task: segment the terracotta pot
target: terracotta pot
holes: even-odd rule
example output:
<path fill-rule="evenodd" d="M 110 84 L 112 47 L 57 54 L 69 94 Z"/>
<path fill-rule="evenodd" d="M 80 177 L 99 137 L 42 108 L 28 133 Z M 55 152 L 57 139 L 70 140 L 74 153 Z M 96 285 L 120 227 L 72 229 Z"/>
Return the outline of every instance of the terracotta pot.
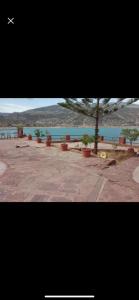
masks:
<path fill-rule="evenodd" d="M 128 148 L 128 153 L 135 153 L 134 149 L 135 148 L 132 147 Z"/>
<path fill-rule="evenodd" d="M 47 147 L 50 147 L 51 145 L 51 140 L 47 140 L 46 143 Z"/>
<path fill-rule="evenodd" d="M 70 142 L 70 135 L 66 135 L 66 142 Z"/>
<path fill-rule="evenodd" d="M 39 137 L 37 137 L 37 143 L 41 143 L 41 138 Z"/>
<path fill-rule="evenodd" d="M 28 138 L 28 140 L 32 140 L 32 135 L 29 135 Z"/>
<path fill-rule="evenodd" d="M 52 139 L 51 135 L 48 135 L 47 137 L 47 141 L 51 141 Z"/>
<path fill-rule="evenodd" d="M 18 128 L 18 138 L 23 138 L 23 128 Z"/>
<path fill-rule="evenodd" d="M 121 145 L 126 144 L 126 138 L 124 137 L 119 137 L 119 144 L 123 144 Z"/>
<path fill-rule="evenodd" d="M 83 151 L 83 156 L 86 157 L 90 157 L 91 155 L 91 149 L 84 148 L 82 151 Z"/>
<path fill-rule="evenodd" d="M 61 144 L 61 147 L 62 151 L 67 151 L 68 149 L 68 145 L 66 144 Z"/>

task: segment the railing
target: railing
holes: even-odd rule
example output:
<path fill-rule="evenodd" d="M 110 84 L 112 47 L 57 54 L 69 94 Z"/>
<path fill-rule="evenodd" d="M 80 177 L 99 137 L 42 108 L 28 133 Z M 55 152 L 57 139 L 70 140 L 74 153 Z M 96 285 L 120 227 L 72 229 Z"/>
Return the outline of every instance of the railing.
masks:
<path fill-rule="evenodd" d="M 121 136 L 114 137 L 110 137 L 104 136 L 104 141 L 108 142 L 119 143 L 119 137 Z M 139 144 L 139 137 L 137 140 L 133 142 L 133 146 L 135 144 Z M 130 144 L 130 141 L 126 139 L 126 144 Z"/>
<path fill-rule="evenodd" d="M 17 131 L 13 132 L 10 134 L 8 129 L 8 133 L 0 132 L 0 139 L 13 139 L 18 138 L 18 136 Z M 105 136 L 103 136 L 104 140 L 104 142 L 119 143 L 119 136 L 112 137 L 110 136 L 111 137 Z M 83 135 L 79 134 L 69 134 L 71 143 L 73 141 L 78 141 L 76 142 L 80 141 Z M 52 141 L 59 142 L 62 140 L 60 139 L 67 136 L 64 134 L 56 135 L 50 134 L 52 138 Z M 139 144 L 139 139 L 132 143 L 135 144 Z M 47 138 L 47 136 L 43 137 L 41 137 L 42 140 L 46 140 Z M 34 135 L 32 135 L 33 140 L 37 137 Z M 126 144 L 130 144 L 130 143 L 127 139 Z"/>
<path fill-rule="evenodd" d="M 117 143 L 119 142 L 119 136 L 115 137 L 102 136 L 104 137 L 104 141 L 106 142 L 110 142 Z M 70 134 L 72 135 L 68 135 L 70 136 L 70 140 L 71 142 L 74 141 L 80 141 L 83 136 L 83 133 L 82 135 L 80 134 Z M 62 140 L 60 139 L 64 137 L 65 139 L 66 137 L 66 135 L 52 135 L 51 133 L 52 141 L 59 142 Z M 47 138 L 47 136 L 41 138 L 42 140 L 46 140 Z M 34 139 L 37 137 L 34 135 L 32 135 L 32 138 Z"/>
<path fill-rule="evenodd" d="M 63 138 L 64 137 L 65 139 L 66 135 L 64 134 L 65 135 L 59 134 L 61 135 L 56 135 L 50 134 L 50 135 L 52 138 L 52 140 L 56 140 L 60 141 L 62 137 Z M 74 135 L 73 134 L 71 135 L 70 133 L 69 137 L 70 135 L 71 141 L 73 136 L 73 139 L 82 139 L 80 138 L 84 135 L 76 135 L 78 134 Z M 47 139 L 47 136 L 43 137 L 41 138 L 43 139 Z M 31 136 L 34 138 L 36 138 L 36 136 L 34 135 Z"/>
<path fill-rule="evenodd" d="M 11 133 L 13 134 L 6 133 L 8 134 L 4 133 L 0 133 L 0 139 L 14 139 L 18 137 L 17 134 L 18 133 Z"/>

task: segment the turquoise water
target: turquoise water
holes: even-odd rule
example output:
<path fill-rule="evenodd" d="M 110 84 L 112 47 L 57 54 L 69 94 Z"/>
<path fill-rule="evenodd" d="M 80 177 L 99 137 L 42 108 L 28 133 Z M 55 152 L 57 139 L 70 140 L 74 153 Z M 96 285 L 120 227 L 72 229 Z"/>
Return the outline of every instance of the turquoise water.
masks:
<path fill-rule="evenodd" d="M 46 130 L 47 129 L 51 136 L 52 134 L 54 140 L 55 139 L 59 139 L 59 137 L 65 135 L 70 135 L 74 137 L 72 138 L 77 138 L 85 134 L 94 135 L 95 131 L 95 129 L 93 128 L 77 128 L 74 127 L 70 128 L 38 128 L 41 129 L 44 134 Z M 99 131 L 99 135 L 103 136 L 107 139 L 109 140 L 113 138 L 113 139 L 117 139 L 120 135 L 122 128 L 100 128 Z M 3 130 L 5 129 L 0 129 L 0 134 L 2 133 L 9 134 L 14 136 L 16 133 L 16 128 L 10 128 L 12 129 Z M 30 134 L 33 136 L 35 136 L 34 132 L 36 128 L 36 127 L 34 128 L 24 128 L 24 132 L 26 135 Z"/>
<path fill-rule="evenodd" d="M 95 129 L 93 128 L 78 128 L 74 127 L 68 128 L 43 128 L 40 128 L 45 135 L 46 129 L 49 133 L 49 134 L 53 136 L 53 140 L 59 140 L 61 136 L 70 135 L 71 137 L 72 138 L 79 138 L 83 135 L 86 134 L 90 135 L 94 135 L 95 131 Z M 121 133 L 122 128 L 105 128 L 100 127 L 99 130 L 99 134 L 100 136 L 104 136 L 105 140 L 111 140 L 115 141 L 118 140 Z M 5 130 L 1 128 L 0 131 L 0 137 L 2 133 L 5 133 L 5 135 L 9 134 L 12 136 L 16 136 L 17 132 L 16 128 L 9 128 Z M 38 128 L 34 127 L 36 128 L 24 128 L 24 133 L 27 135 L 31 134 L 35 139 L 35 136 L 34 131 Z"/>
<path fill-rule="evenodd" d="M 46 129 L 47 129 L 50 134 L 56 138 L 57 136 L 68 135 L 74 136 L 75 138 L 81 135 L 87 134 L 92 135 L 96 132 L 95 131 L 93 128 L 41 128 L 42 132 L 45 133 Z M 122 128 L 100 128 L 99 133 L 101 135 L 103 135 L 109 138 L 110 137 L 118 137 L 120 135 L 121 129 Z M 30 134 L 34 135 L 34 130 L 37 128 L 25 128 L 24 131 L 26 135 Z"/>

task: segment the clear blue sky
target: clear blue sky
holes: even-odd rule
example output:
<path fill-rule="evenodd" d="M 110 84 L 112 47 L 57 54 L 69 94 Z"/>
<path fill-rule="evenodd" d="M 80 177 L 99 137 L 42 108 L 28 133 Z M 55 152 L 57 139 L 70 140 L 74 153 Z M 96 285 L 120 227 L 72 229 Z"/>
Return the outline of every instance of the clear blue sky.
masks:
<path fill-rule="evenodd" d="M 5 112 L 9 113 L 16 112 L 21 112 L 26 110 L 35 108 L 40 107 L 49 106 L 57 104 L 59 102 L 63 102 L 65 101 L 61 98 L 0 98 L 0 112 Z"/>
<path fill-rule="evenodd" d="M 0 112 L 5 112 L 9 113 L 16 112 L 20 112 L 31 109 L 39 107 L 49 106 L 57 104 L 59 102 L 63 102 L 65 101 L 61 98 L 0 98 Z M 115 99 L 117 98 L 112 98 Z"/>

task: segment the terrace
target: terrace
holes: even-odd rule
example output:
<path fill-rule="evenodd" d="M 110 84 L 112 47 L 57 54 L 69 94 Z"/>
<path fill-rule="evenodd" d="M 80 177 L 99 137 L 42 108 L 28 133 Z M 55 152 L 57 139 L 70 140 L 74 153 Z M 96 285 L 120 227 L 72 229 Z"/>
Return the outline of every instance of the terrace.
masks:
<path fill-rule="evenodd" d="M 61 151 L 59 143 L 52 143 L 52 147 L 46 147 L 45 143 L 36 144 L 36 141 L 28 141 L 26 137 L 22 139 L 6 139 L 0 140 L 0 201 L 41 202 L 90 202 L 94 201 L 98 202 L 103 201 L 139 201 L 138 181 L 136 181 L 133 175 L 137 166 L 139 165 L 139 157 L 132 157 L 126 160 L 124 160 L 119 164 L 111 166 L 107 165 L 107 161 L 93 155 L 89 158 L 84 158 L 79 150 L 72 149 L 77 147 L 77 142 L 69 142 L 68 145 L 70 151 Z M 112 144 L 103 143 L 99 143 L 99 150 L 112 150 Z M 118 150 L 127 150 L 127 146 L 118 146 Z M 82 147 L 81 142 L 78 142 L 78 147 Z M 17 144 L 22 147 L 16 148 Z M 136 179 L 138 176 L 136 171 L 136 173 Z"/>

